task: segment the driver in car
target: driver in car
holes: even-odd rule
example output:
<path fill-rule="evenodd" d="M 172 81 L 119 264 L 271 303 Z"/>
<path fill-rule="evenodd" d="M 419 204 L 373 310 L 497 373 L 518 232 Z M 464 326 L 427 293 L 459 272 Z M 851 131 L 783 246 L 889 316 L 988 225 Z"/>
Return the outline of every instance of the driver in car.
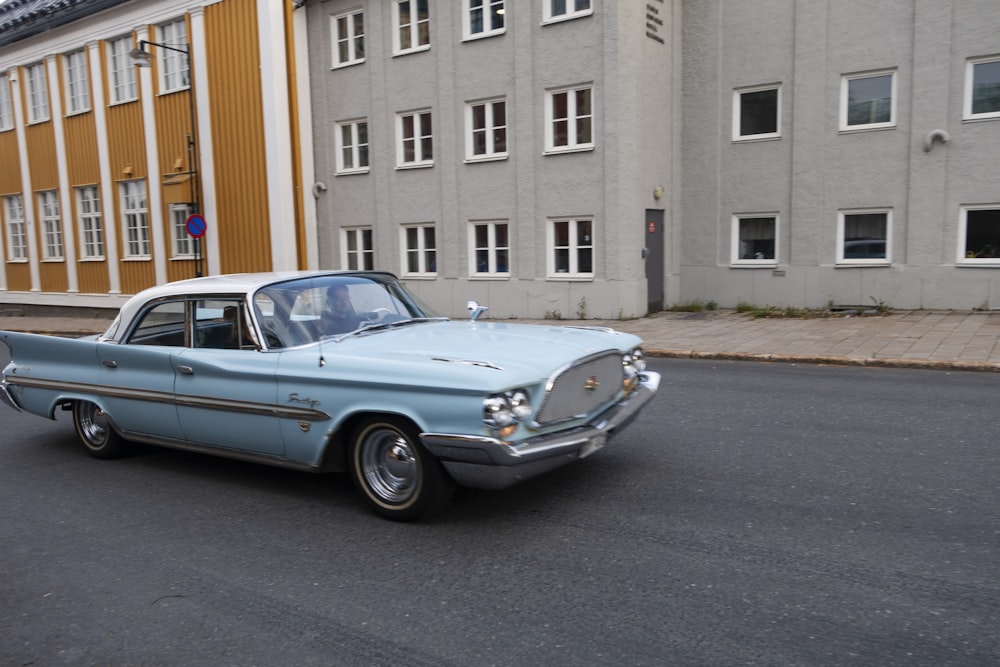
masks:
<path fill-rule="evenodd" d="M 326 307 L 321 316 L 320 322 L 322 330 L 325 335 L 345 333 L 355 330 L 358 326 L 360 321 L 355 312 L 352 304 L 347 286 L 343 284 L 337 284 L 328 288 L 326 296 Z"/>

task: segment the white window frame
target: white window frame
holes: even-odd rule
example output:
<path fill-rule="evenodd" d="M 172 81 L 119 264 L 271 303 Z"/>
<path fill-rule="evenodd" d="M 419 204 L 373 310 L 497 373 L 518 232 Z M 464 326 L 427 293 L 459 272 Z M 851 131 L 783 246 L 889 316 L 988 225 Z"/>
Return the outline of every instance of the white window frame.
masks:
<path fill-rule="evenodd" d="M 121 217 L 124 260 L 151 260 L 151 250 L 150 229 L 146 183 L 144 179 L 119 182 L 119 192 L 121 200 Z"/>
<path fill-rule="evenodd" d="M 898 103 L 897 84 L 898 78 L 896 69 L 883 70 L 841 75 L 841 90 L 839 114 L 839 128 L 841 132 L 847 132 L 863 130 L 895 128 L 897 124 L 897 109 Z M 868 79 L 878 78 L 890 76 L 890 112 L 888 121 L 864 123 L 849 124 L 849 100 L 850 86 L 852 82 Z"/>
<path fill-rule="evenodd" d="M 593 84 L 586 84 L 549 90 L 545 94 L 545 153 L 550 154 L 594 150 L 594 137 L 596 132 L 594 115 L 595 103 L 595 96 Z M 576 93 L 587 91 L 589 98 L 589 113 L 582 113 L 578 111 Z M 565 123 L 567 144 L 563 145 L 555 145 L 556 135 L 556 123 Z M 555 98 L 560 95 L 566 95 L 566 116 L 557 118 Z M 580 141 L 580 123 L 589 120 L 590 135 L 588 141 Z"/>
<path fill-rule="evenodd" d="M 196 258 L 196 246 L 197 240 L 191 236 L 187 229 L 186 221 L 192 212 L 190 205 L 186 203 L 172 203 L 169 207 L 169 217 L 171 233 L 171 243 L 172 253 L 171 260 L 189 260 Z"/>
<path fill-rule="evenodd" d="M 836 264 L 842 266 L 890 266 L 892 261 L 893 210 L 888 208 L 846 209 L 838 211 Z M 845 258 L 846 229 L 846 217 L 854 215 L 871 215 L 873 214 L 881 214 L 885 216 L 886 227 L 885 236 L 885 258 Z"/>
<path fill-rule="evenodd" d="M 13 109 L 10 88 L 10 80 L 8 74 L 5 72 L 0 75 L 0 132 L 10 130 L 14 128 L 14 124 Z"/>
<path fill-rule="evenodd" d="M 415 168 L 433 166 L 433 117 L 430 108 L 398 113 L 396 117 L 397 139 L 397 168 Z M 412 160 L 407 160 L 408 147 L 412 145 Z"/>
<path fill-rule="evenodd" d="M 46 66 L 44 62 L 39 62 L 25 67 L 28 92 L 28 118 L 29 124 L 45 122 L 50 120 L 48 89 Z"/>
<path fill-rule="evenodd" d="M 402 225 L 400 231 L 402 263 L 401 272 L 404 277 L 411 278 L 433 278 L 437 276 L 438 268 L 438 252 L 436 226 L 432 223 Z M 411 259 L 416 261 L 415 269 L 411 269 Z"/>
<path fill-rule="evenodd" d="M 27 230 L 25 217 L 24 200 L 22 194 L 4 196 L 4 208 L 6 219 L 7 261 L 13 263 L 20 263 L 28 261 Z"/>
<path fill-rule="evenodd" d="M 775 212 L 762 212 L 760 213 L 741 213 L 732 215 L 731 240 L 731 257 L 730 261 L 732 266 L 765 267 L 774 267 L 778 265 L 779 245 L 779 215 Z M 742 222 L 746 220 L 754 220 L 758 219 L 772 219 L 774 231 L 773 239 L 774 247 L 772 258 L 746 259 L 741 258 L 741 244 L 742 238 L 741 234 Z"/>
<path fill-rule="evenodd" d="M 365 42 L 364 11 L 360 9 L 330 16 L 331 36 L 331 51 L 332 61 L 331 68 L 340 68 L 359 64 L 365 62 Z M 361 20 L 361 32 L 358 34 L 356 20 L 359 16 Z M 341 54 L 342 46 L 347 54 Z M 343 22 L 343 31 L 341 22 Z"/>
<path fill-rule="evenodd" d="M 343 228 L 341 232 L 341 266 L 346 270 L 374 270 L 374 229 L 370 226 L 359 227 Z"/>
<path fill-rule="evenodd" d="M 781 138 L 782 107 L 781 84 L 770 84 L 737 89 L 733 91 L 732 134 L 733 141 L 751 141 L 765 139 Z M 752 134 L 743 134 L 742 121 L 743 95 L 757 93 L 776 91 L 775 131 Z"/>
<path fill-rule="evenodd" d="M 463 40 L 474 40 L 503 34 L 506 30 L 506 0 L 462 0 L 463 24 Z M 477 31 L 473 30 L 474 19 L 478 14 L 480 19 L 481 30 Z M 499 19 L 500 25 L 496 27 L 492 25 L 495 16 Z"/>
<path fill-rule="evenodd" d="M 967 60 L 964 88 L 963 120 L 983 120 L 1000 118 L 1000 109 L 993 111 L 973 113 L 973 104 L 975 76 L 975 68 L 980 65 L 995 64 L 1000 68 L 1000 55 L 994 55 L 994 56 L 975 58 Z"/>
<path fill-rule="evenodd" d="M 56 190 L 38 191 L 38 209 L 40 216 L 42 239 L 42 261 L 63 261 L 64 255 L 63 234 L 58 193 Z"/>
<path fill-rule="evenodd" d="M 105 259 L 104 233 L 99 188 L 95 185 L 75 187 L 77 202 L 79 235 L 81 242 L 81 261 L 97 261 Z"/>
<path fill-rule="evenodd" d="M 593 4 L 598 0 L 542 0 L 543 8 L 543 23 L 549 23 L 575 19 L 594 14 Z M 562 10 L 559 12 L 559 5 L 563 5 Z"/>
<path fill-rule="evenodd" d="M 189 53 L 185 53 L 170 49 L 159 49 L 159 76 L 160 94 L 166 94 L 189 89 L 191 81 Z M 176 49 L 184 49 L 190 51 L 187 38 L 187 27 L 184 17 L 159 25 L 157 29 L 160 43 Z"/>
<path fill-rule="evenodd" d="M 469 264 L 469 276 L 476 278 L 509 278 L 511 274 L 511 226 L 509 220 L 482 220 L 478 221 L 470 221 L 468 229 Z M 486 232 L 486 242 L 483 246 L 478 242 L 477 233 L 477 228 L 484 228 Z M 505 227 L 506 245 L 500 244 L 497 239 L 497 232 L 500 227 Z M 479 253 L 485 253 L 486 263 L 485 271 L 479 264 Z M 506 269 L 502 269 L 499 257 L 501 252 L 506 254 Z"/>
<path fill-rule="evenodd" d="M 367 118 L 340 121 L 335 124 L 336 174 L 353 174 L 368 173 L 370 169 L 370 143 L 369 128 Z M 362 125 L 364 129 L 364 138 L 361 131 Z M 344 138 L 345 133 L 349 135 L 348 139 Z"/>
<path fill-rule="evenodd" d="M 466 126 L 466 161 L 484 161 L 508 158 L 509 134 L 507 122 L 508 112 L 508 106 L 505 97 L 467 103 L 465 112 Z M 478 154 L 474 153 L 476 146 L 476 135 L 482 133 L 484 136 L 485 152 Z M 483 107 L 484 126 L 480 128 L 475 127 L 475 114 L 478 107 Z M 497 150 L 497 132 L 503 132 L 503 150 Z M 502 104 L 504 117 L 501 123 L 497 121 L 497 104 Z"/>
<path fill-rule="evenodd" d="M 108 40 L 107 46 L 109 77 L 109 88 L 111 100 L 111 104 L 120 104 L 134 101 L 138 99 L 135 70 L 129 54 L 134 47 L 134 41 L 132 35 L 128 35 Z"/>
<path fill-rule="evenodd" d="M 967 257 L 966 249 L 968 238 L 968 213 L 976 211 L 991 210 L 995 212 L 1000 219 L 1000 203 L 981 205 L 965 205 L 960 207 L 958 249 L 957 247 L 957 264 L 967 266 L 977 266 L 1000 267 L 1000 248 L 994 253 L 996 257 Z"/>
<path fill-rule="evenodd" d="M 64 55 L 65 83 L 65 91 L 67 103 L 67 115 L 71 115 L 90 111 L 90 95 L 87 56 L 85 49 L 81 49 Z"/>
<path fill-rule="evenodd" d="M 393 0 L 393 55 L 402 55 L 429 50 L 430 46 L 430 0 Z M 421 2 L 427 3 L 427 17 L 422 19 L 417 14 L 417 10 Z M 409 12 L 409 22 L 403 24 L 403 13 L 402 8 L 405 6 Z M 426 35 L 426 41 L 422 41 L 422 35 Z"/>
<path fill-rule="evenodd" d="M 553 280 L 592 280 L 595 276 L 596 260 L 594 240 L 594 218 L 586 216 L 580 217 L 566 217 L 550 218 L 546 227 L 547 267 L 547 278 Z M 567 245 L 557 245 L 556 225 L 567 224 Z M 580 265 L 581 252 L 589 249 L 590 255 L 590 271 L 582 271 Z M 561 263 L 557 257 L 560 250 L 565 250 L 567 255 L 566 270 L 561 272 L 558 267 Z M 588 223 L 590 228 L 590 238 L 580 238 L 580 231 L 581 223 Z"/>

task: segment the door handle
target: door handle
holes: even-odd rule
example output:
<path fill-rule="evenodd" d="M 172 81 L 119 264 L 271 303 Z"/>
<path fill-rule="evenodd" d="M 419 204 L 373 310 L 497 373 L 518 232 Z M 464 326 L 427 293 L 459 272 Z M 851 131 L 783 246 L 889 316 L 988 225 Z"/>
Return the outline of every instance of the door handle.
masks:
<path fill-rule="evenodd" d="M 179 373 L 187 375 L 193 375 L 194 371 L 192 367 L 185 365 L 178 365 L 177 369 Z"/>
<path fill-rule="evenodd" d="M 112 369 L 117 367 L 117 362 L 113 360 L 103 360 L 102 363 L 105 367 L 112 368 Z"/>

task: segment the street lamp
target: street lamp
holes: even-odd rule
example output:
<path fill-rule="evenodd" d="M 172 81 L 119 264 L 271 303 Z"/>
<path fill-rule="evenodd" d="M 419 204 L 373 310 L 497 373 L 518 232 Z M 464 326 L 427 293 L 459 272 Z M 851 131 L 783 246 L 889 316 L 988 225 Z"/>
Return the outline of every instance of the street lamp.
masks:
<path fill-rule="evenodd" d="M 189 89 L 189 112 L 191 132 L 187 136 L 188 163 L 190 167 L 189 175 L 190 199 L 187 203 L 190 215 L 200 215 L 198 153 L 197 154 L 194 90 L 192 85 Z M 190 48 L 174 46 L 140 39 L 138 47 L 133 49 L 129 54 L 135 66 L 143 68 L 151 67 L 151 62 L 154 56 L 146 50 L 147 45 L 184 54 L 188 59 L 188 65 L 190 69 Z M 195 245 L 196 277 L 202 276 L 202 264 L 201 239 L 200 235 L 193 238 Z"/>

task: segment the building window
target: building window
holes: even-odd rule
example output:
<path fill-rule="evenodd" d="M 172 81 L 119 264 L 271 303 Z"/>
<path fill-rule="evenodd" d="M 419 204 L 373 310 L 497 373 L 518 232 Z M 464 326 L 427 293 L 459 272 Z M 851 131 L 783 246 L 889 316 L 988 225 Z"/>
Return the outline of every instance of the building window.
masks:
<path fill-rule="evenodd" d="M 429 25 L 429 13 L 428 0 L 395 0 L 394 5 L 394 54 L 401 54 L 428 49 L 430 44 Z"/>
<path fill-rule="evenodd" d="M 896 75 L 894 71 L 882 72 L 842 76 L 840 118 L 840 130 L 869 129 L 892 127 L 896 126 Z"/>
<path fill-rule="evenodd" d="M 342 230 L 342 266 L 349 270 L 374 270 L 373 238 L 373 231 L 371 227 L 362 227 Z"/>
<path fill-rule="evenodd" d="M 365 62 L 364 12 L 359 10 L 353 12 L 331 17 L 331 24 L 334 49 L 333 50 L 333 67 L 341 67 Z"/>
<path fill-rule="evenodd" d="M 104 238 L 99 195 L 97 186 L 84 186 L 76 189 L 79 220 L 80 237 L 82 241 L 81 258 L 88 260 L 104 259 Z"/>
<path fill-rule="evenodd" d="M 576 18 L 592 14 L 593 10 L 591 0 L 543 0 L 544 21 L 558 21 Z"/>
<path fill-rule="evenodd" d="M 89 82 L 85 50 L 80 50 L 68 54 L 64 56 L 68 113 L 71 114 L 84 112 L 90 110 L 90 103 Z"/>
<path fill-rule="evenodd" d="M 988 206 L 962 207 L 960 214 L 959 263 L 972 265 L 983 264 L 994 266 L 1000 265 L 1000 203 Z"/>
<path fill-rule="evenodd" d="M 150 236 L 146 192 L 146 184 L 144 180 L 124 181 L 119 185 L 122 203 L 122 220 L 124 243 L 124 254 L 126 259 L 149 259 L 151 255 L 150 250 Z"/>
<path fill-rule="evenodd" d="M 127 36 L 108 41 L 108 46 L 111 75 L 111 103 L 121 103 L 137 100 L 137 95 L 135 72 L 135 67 L 131 61 L 129 54 L 134 47 L 132 36 Z"/>
<path fill-rule="evenodd" d="M 39 210 L 41 214 L 43 249 L 43 260 L 63 260 L 63 235 L 57 191 L 49 191 L 39 192 L 38 197 Z"/>
<path fill-rule="evenodd" d="M 463 0 L 463 9 L 467 19 L 464 24 L 464 38 L 472 39 L 500 34 L 505 31 L 505 0 Z"/>
<path fill-rule="evenodd" d="M 590 278 L 594 277 L 593 254 L 593 221 L 589 219 L 558 219 L 549 221 L 548 238 L 549 258 L 548 273 L 550 278 Z"/>
<path fill-rule="evenodd" d="M 1000 57 L 977 59 L 968 61 L 966 73 L 965 90 L 964 119 L 975 119 L 1000 118 Z"/>
<path fill-rule="evenodd" d="M 27 240 L 24 214 L 23 199 L 21 195 L 12 195 L 4 197 L 7 227 L 7 245 L 9 261 L 27 261 Z"/>
<path fill-rule="evenodd" d="M 369 149 L 368 126 L 366 120 L 353 120 L 336 123 L 335 139 L 336 149 L 336 167 L 337 173 L 365 173 L 369 171 Z"/>
<path fill-rule="evenodd" d="M 404 253 L 404 263 L 403 274 L 410 277 L 434 277 L 437 272 L 437 260 L 435 226 L 429 225 L 422 225 L 404 226 L 402 229 Z"/>
<path fill-rule="evenodd" d="M 510 253 L 509 224 L 505 221 L 500 222 L 475 222 L 470 225 L 470 275 L 485 277 L 508 277 L 510 272 Z"/>
<path fill-rule="evenodd" d="M 891 256 L 891 209 L 878 209 L 877 210 L 841 211 L 838 217 L 838 250 L 837 263 L 854 265 L 861 264 L 889 265 Z"/>
<path fill-rule="evenodd" d="M 13 110 L 11 100 L 11 95 L 8 74 L 0 74 L 0 131 L 10 130 L 14 128 Z"/>
<path fill-rule="evenodd" d="M 581 87 L 547 92 L 545 105 L 546 121 L 546 151 L 557 152 L 588 149 L 593 149 L 593 130 L 592 87 Z"/>
<path fill-rule="evenodd" d="M 49 104 L 45 63 L 37 63 L 26 67 L 29 99 L 28 118 L 30 124 L 49 120 Z"/>
<path fill-rule="evenodd" d="M 420 166 L 428 166 L 433 164 L 432 115 L 430 111 L 418 111 L 397 115 L 397 124 L 398 141 L 397 150 L 397 165 L 401 167 Z"/>
<path fill-rule="evenodd" d="M 186 221 L 192 212 L 188 204 L 171 204 L 169 208 L 170 224 L 172 239 L 172 259 L 190 259 L 195 257 L 195 239 L 188 233 Z"/>
<path fill-rule="evenodd" d="M 733 140 L 745 140 L 774 138 L 781 137 L 780 86 L 769 86 L 735 91 L 733 101 Z"/>
<path fill-rule="evenodd" d="M 748 214 L 746 215 L 734 215 L 732 219 L 732 248 L 731 261 L 732 265 L 749 266 L 775 266 L 777 262 L 777 216 L 773 214 Z"/>
<path fill-rule="evenodd" d="M 161 49 L 160 61 L 161 93 L 167 93 L 190 88 L 190 63 L 189 54 L 169 49 Z M 160 40 L 164 45 L 179 49 L 188 50 L 186 23 L 184 18 L 159 26 Z"/>
<path fill-rule="evenodd" d="M 506 103 L 504 99 L 490 101 L 471 103 L 466 106 L 466 151 L 467 159 L 473 160 L 483 158 L 502 158 L 507 156 L 507 134 Z"/>

